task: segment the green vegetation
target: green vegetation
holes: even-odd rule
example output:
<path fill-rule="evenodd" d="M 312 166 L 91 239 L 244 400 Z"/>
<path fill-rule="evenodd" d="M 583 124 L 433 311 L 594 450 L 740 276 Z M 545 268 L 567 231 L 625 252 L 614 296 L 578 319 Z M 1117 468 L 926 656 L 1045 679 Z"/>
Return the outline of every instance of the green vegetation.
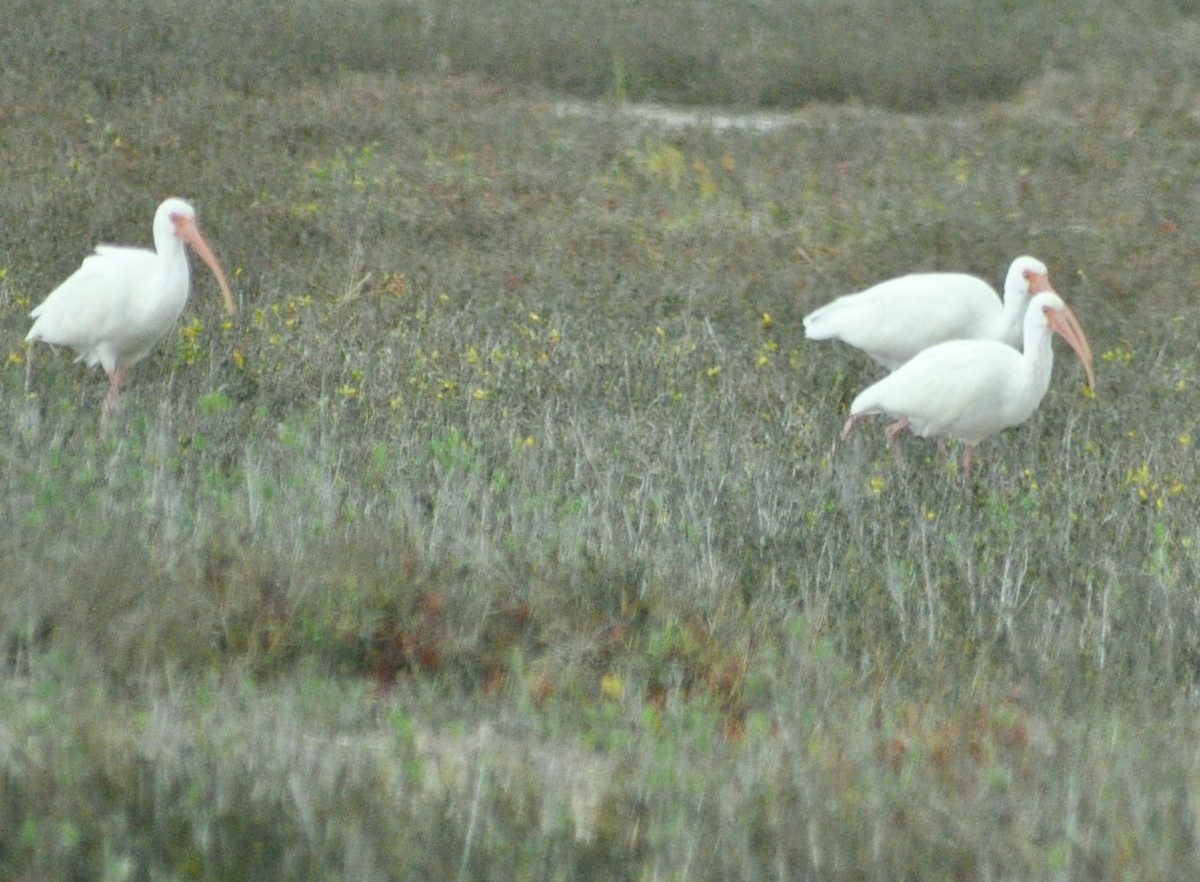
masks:
<path fill-rule="evenodd" d="M 1200 124 L 1193 7 L 1163 1 L 1129 14 L 1121 4 L 907 2 L 883 17 L 872 3 L 498 3 L 79 3 L 70 9 L 23 0 L 0 37 L 0 141 L 7 164 L 0 202 L 0 752 L 0 877 L 31 879 L 1195 879 L 1200 871 L 1197 690 L 1200 673 L 1196 444 Z M 901 469 L 870 425 L 830 458 L 847 401 L 877 372 L 848 349 L 803 341 L 799 317 L 811 306 L 909 268 L 966 268 L 997 282 L 1018 253 L 1039 255 L 1086 328 L 1098 356 L 1099 392 L 1085 396 L 1077 363 L 1062 357 L 1049 396 L 1029 424 L 983 443 L 967 490 L 935 445 L 910 437 Z M 108 435 L 97 435 L 104 378 L 47 347 L 25 348 L 26 313 L 100 240 L 148 244 L 154 206 L 169 194 L 190 197 L 242 303 L 229 322 L 205 272 L 180 325 L 131 375 Z M 794 107 L 795 125 L 766 133 L 654 125 L 597 102 L 594 115 L 558 113 L 559 100 L 602 97 Z"/>

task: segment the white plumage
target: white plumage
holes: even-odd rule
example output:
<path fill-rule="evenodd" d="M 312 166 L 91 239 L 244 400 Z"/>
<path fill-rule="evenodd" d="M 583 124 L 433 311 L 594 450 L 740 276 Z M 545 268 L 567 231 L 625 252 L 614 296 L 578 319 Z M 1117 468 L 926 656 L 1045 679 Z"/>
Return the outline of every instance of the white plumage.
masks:
<path fill-rule="evenodd" d="M 1023 325 L 1023 353 L 996 341 L 970 340 L 948 341 L 924 350 L 895 371 L 861 392 L 851 404 L 850 416 L 840 435 L 844 441 L 859 418 L 870 413 L 886 413 L 899 419 L 887 428 L 889 444 L 894 445 L 896 435 L 905 428 L 922 437 L 954 438 L 966 443 L 962 464 L 964 481 L 969 478 L 973 449 L 984 437 L 1026 421 L 1038 407 L 1048 389 L 1053 361 L 1051 337 L 1054 332 L 1063 337 L 1078 355 L 1086 370 L 1090 387 L 1096 385 L 1089 342 L 1073 313 L 1055 292 L 1048 291 L 1037 294 L 1028 305 Z"/>
<path fill-rule="evenodd" d="M 117 399 L 127 369 L 150 352 L 177 320 L 188 298 L 190 283 L 184 244 L 188 243 L 212 270 L 222 290 L 227 310 L 233 315 L 237 308 L 220 264 L 196 226 L 194 208 L 182 199 L 172 198 L 160 203 L 152 225 L 156 252 L 139 248 L 99 245 L 78 269 L 29 314 L 35 320 L 25 340 L 72 347 L 88 366 L 99 364 L 109 377 L 110 386 L 102 411 L 102 423 Z"/>
<path fill-rule="evenodd" d="M 1014 259 L 1007 274 L 1003 302 L 988 283 L 972 275 L 957 273 L 932 273 L 912 274 L 882 282 L 862 292 L 843 296 L 807 315 L 803 320 L 807 337 L 814 340 L 837 339 L 860 349 L 884 367 L 895 369 L 926 348 L 948 340 L 963 339 L 996 340 L 1016 347 L 1020 342 L 1022 320 L 1030 297 L 1050 288 L 1046 265 L 1031 256 Z"/>

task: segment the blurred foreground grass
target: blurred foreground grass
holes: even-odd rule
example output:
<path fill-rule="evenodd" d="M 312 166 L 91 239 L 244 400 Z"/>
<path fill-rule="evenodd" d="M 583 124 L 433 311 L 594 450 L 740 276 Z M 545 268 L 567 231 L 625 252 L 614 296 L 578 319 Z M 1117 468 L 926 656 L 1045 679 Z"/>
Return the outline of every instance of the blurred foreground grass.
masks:
<path fill-rule="evenodd" d="M 1010 879 L 1195 878 L 1200 785 L 1195 698 L 1200 649 L 1193 438 L 1196 432 L 1197 85 L 1187 49 L 1195 27 L 1182 4 L 1154 6 L 1134 38 L 1092 59 L 1066 37 L 1112 37 L 1123 10 L 1096 3 L 1089 30 L 1061 3 L 990 22 L 1030 28 L 1065 56 L 958 104 L 920 85 L 905 101 L 843 83 L 831 92 L 736 91 L 726 55 L 702 55 L 687 77 L 647 72 L 650 34 L 679 54 L 696 41 L 644 25 L 655 4 L 622 7 L 637 27 L 617 32 L 637 95 L 772 103 L 849 96 L 867 103 L 807 105 L 788 128 L 764 134 L 655 126 L 598 105 L 595 116 L 560 115 L 547 85 L 597 95 L 615 88 L 611 56 L 588 74 L 541 4 L 497 4 L 528 26 L 473 38 L 465 5 L 362 4 L 362 17 L 329 19 L 323 3 L 200 7 L 81 4 L 74 20 L 24 2 L 25 34 L 8 36 L 0 100 L 7 171 L 0 193 L 0 458 L 0 660 L 0 876 L 33 879 L 747 878 Z M 966 268 L 997 282 L 1016 253 L 1038 254 L 1082 320 L 1101 359 L 1098 397 L 1083 397 L 1078 367 L 1063 358 L 1046 402 L 1030 424 L 984 443 L 969 491 L 931 444 L 909 439 L 903 470 L 869 430 L 829 460 L 843 406 L 874 370 L 848 350 L 803 342 L 798 319 L 809 306 L 910 268 Z M 233 275 L 243 311 L 228 323 L 204 274 L 179 329 L 133 372 L 115 432 L 96 437 L 102 378 L 47 348 L 25 349 L 26 312 L 100 240 L 148 243 L 152 210 L 170 192 L 195 199 L 206 234 Z M 751 15 L 719 47 L 752 59 L 790 32 Z M 921 79 L 875 44 L 893 85 Z M 870 105 L 933 106 L 921 116 Z M 421 65 L 388 46 L 423 50 Z"/>

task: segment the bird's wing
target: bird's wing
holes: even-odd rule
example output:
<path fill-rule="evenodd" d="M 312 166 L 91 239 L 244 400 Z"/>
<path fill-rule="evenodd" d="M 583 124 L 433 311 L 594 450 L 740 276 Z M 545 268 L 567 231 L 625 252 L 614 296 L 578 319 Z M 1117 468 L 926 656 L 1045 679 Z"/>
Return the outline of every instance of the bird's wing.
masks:
<path fill-rule="evenodd" d="M 862 350 L 885 366 L 897 367 L 922 350 L 946 340 L 976 337 L 985 332 L 988 320 L 1002 309 L 1000 298 L 986 282 L 971 275 L 952 273 L 931 273 L 906 276 L 884 282 L 862 292 L 842 297 L 806 316 L 804 320 L 806 335 L 811 339 L 837 339 Z"/>
<path fill-rule="evenodd" d="M 1010 393 L 1012 379 L 1019 374 L 1021 354 L 1006 345 L 994 341 L 958 340 L 940 344 L 923 351 L 903 366 L 861 392 L 850 406 L 853 414 L 881 412 L 909 419 L 912 432 L 922 436 L 951 436 L 973 441 L 1007 425 L 1005 404 Z"/>
<path fill-rule="evenodd" d="M 83 354 L 123 324 L 128 315 L 128 306 L 137 292 L 138 286 L 153 276 L 157 260 L 154 253 L 141 249 L 110 246 L 98 246 L 95 253 L 84 260 L 78 270 L 57 287 L 29 316 L 35 320 L 26 338 L 74 348 Z"/>

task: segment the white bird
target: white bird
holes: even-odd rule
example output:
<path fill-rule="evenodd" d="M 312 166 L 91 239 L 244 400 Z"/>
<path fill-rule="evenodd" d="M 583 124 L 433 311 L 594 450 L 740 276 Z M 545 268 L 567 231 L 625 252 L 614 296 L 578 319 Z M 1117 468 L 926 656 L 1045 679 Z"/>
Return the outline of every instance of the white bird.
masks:
<path fill-rule="evenodd" d="M 156 252 L 140 248 L 99 245 L 78 269 L 29 314 L 34 321 L 25 340 L 72 347 L 89 367 L 100 364 L 109 378 L 109 390 L 102 409 L 101 426 L 116 403 L 127 369 L 148 354 L 179 318 L 189 295 L 189 267 L 183 244 L 187 242 L 212 270 L 221 289 L 228 313 L 237 311 L 222 267 L 196 225 L 194 207 L 180 198 L 170 198 L 159 204 L 152 227 Z"/>
<path fill-rule="evenodd" d="M 1052 333 L 1061 335 L 1077 354 L 1085 368 L 1090 388 L 1096 386 L 1090 345 L 1074 314 L 1053 290 L 1038 293 L 1029 304 L 1023 323 L 1023 353 L 996 341 L 953 340 L 923 350 L 904 365 L 860 393 L 851 404 L 850 416 L 841 433 L 843 441 L 859 418 L 870 413 L 886 413 L 899 419 L 887 427 L 888 442 L 895 453 L 895 436 L 906 428 L 923 437 L 949 437 L 965 442 L 962 467 L 964 481 L 969 480 L 973 448 L 987 436 L 1026 421 L 1038 407 L 1048 388 L 1053 364 Z"/>
<path fill-rule="evenodd" d="M 991 286 L 980 278 L 964 273 L 916 273 L 885 281 L 861 292 L 840 297 L 803 318 L 807 338 L 815 340 L 838 339 L 861 350 L 884 367 L 894 370 L 924 349 L 947 340 L 962 339 L 996 340 L 1015 347 L 1020 343 L 1021 324 L 1030 296 L 1050 289 L 1046 265 L 1032 257 L 1022 256 L 1013 261 L 1007 274 L 1003 302 Z"/>

